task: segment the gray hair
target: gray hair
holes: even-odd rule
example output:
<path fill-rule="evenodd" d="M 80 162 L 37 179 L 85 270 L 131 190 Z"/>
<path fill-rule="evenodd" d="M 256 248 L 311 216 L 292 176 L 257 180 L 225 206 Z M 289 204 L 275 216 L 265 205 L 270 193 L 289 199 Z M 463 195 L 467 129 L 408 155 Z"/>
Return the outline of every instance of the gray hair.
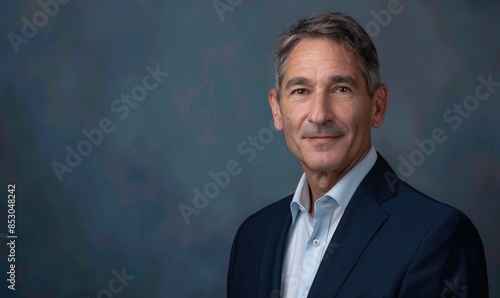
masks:
<path fill-rule="evenodd" d="M 275 87 L 277 90 L 279 99 L 281 84 L 289 55 L 293 48 L 301 41 L 308 38 L 325 38 L 340 43 L 347 50 L 354 53 L 357 57 L 358 65 L 366 81 L 368 93 L 371 97 L 380 84 L 379 63 L 376 49 L 370 37 L 364 29 L 350 16 L 337 12 L 331 13 L 322 13 L 313 15 L 309 18 L 303 19 L 290 26 L 280 34 L 277 41 L 276 56 L 276 62 Z"/>

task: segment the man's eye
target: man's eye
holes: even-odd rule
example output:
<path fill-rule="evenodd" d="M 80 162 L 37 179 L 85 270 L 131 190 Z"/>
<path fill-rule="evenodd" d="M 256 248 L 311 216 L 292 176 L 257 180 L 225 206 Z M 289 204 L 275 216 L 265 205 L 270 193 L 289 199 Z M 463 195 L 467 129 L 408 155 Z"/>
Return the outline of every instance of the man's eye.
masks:
<path fill-rule="evenodd" d="M 303 95 L 306 94 L 306 90 L 302 88 L 298 89 L 296 89 L 292 91 L 292 95 L 293 94 Z"/>
<path fill-rule="evenodd" d="M 350 92 L 351 90 L 350 88 L 343 86 L 341 86 L 337 88 L 336 87 L 335 92 L 343 93 Z"/>

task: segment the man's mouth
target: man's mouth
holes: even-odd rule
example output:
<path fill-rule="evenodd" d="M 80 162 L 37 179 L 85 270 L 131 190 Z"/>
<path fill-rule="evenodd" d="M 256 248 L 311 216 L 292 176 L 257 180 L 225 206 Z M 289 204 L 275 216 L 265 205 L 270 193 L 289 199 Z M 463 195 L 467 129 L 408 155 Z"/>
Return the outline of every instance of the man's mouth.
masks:
<path fill-rule="evenodd" d="M 310 136 L 306 137 L 306 139 L 314 143 L 318 143 L 318 144 L 322 143 L 326 143 L 330 142 L 335 141 L 341 138 L 341 136 L 325 135 L 319 135 L 315 136 Z"/>

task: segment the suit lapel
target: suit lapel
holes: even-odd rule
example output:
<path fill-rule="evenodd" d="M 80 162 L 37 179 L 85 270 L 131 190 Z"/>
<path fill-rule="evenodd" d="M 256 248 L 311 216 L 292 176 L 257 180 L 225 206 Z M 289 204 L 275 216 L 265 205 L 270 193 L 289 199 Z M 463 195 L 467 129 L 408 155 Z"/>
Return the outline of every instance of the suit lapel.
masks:
<path fill-rule="evenodd" d="M 391 181 L 385 177 L 397 177 L 390 167 L 382 157 L 378 155 L 377 161 L 373 167 L 358 187 L 345 211 L 339 224 L 325 253 L 310 290 L 308 297 L 332 297 L 336 295 L 347 278 L 349 274 L 367 245 L 388 217 L 388 214 L 378 205 L 383 201 L 394 195 L 394 187 L 390 185 Z"/>
<path fill-rule="evenodd" d="M 290 203 L 293 195 L 292 195 L 284 199 L 285 203 L 283 205 L 282 210 L 276 213 L 276 216 L 273 221 L 269 222 L 269 231 L 266 236 L 266 239 L 261 259 L 260 272 L 259 293 L 259 297 L 280 297 L 279 294 L 281 290 L 281 277 L 283 264 L 284 260 L 285 248 L 291 223 Z"/>

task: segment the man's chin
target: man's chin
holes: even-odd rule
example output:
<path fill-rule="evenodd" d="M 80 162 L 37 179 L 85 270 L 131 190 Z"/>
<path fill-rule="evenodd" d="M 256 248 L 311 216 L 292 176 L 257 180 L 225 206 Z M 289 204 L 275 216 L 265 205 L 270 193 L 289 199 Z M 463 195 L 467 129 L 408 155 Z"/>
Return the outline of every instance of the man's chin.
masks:
<path fill-rule="evenodd" d="M 306 169 L 311 172 L 333 172 L 338 171 L 338 170 L 340 166 L 338 162 L 336 162 L 332 161 L 331 157 L 331 155 L 329 159 L 323 159 L 313 160 L 302 164 L 304 170 Z"/>

